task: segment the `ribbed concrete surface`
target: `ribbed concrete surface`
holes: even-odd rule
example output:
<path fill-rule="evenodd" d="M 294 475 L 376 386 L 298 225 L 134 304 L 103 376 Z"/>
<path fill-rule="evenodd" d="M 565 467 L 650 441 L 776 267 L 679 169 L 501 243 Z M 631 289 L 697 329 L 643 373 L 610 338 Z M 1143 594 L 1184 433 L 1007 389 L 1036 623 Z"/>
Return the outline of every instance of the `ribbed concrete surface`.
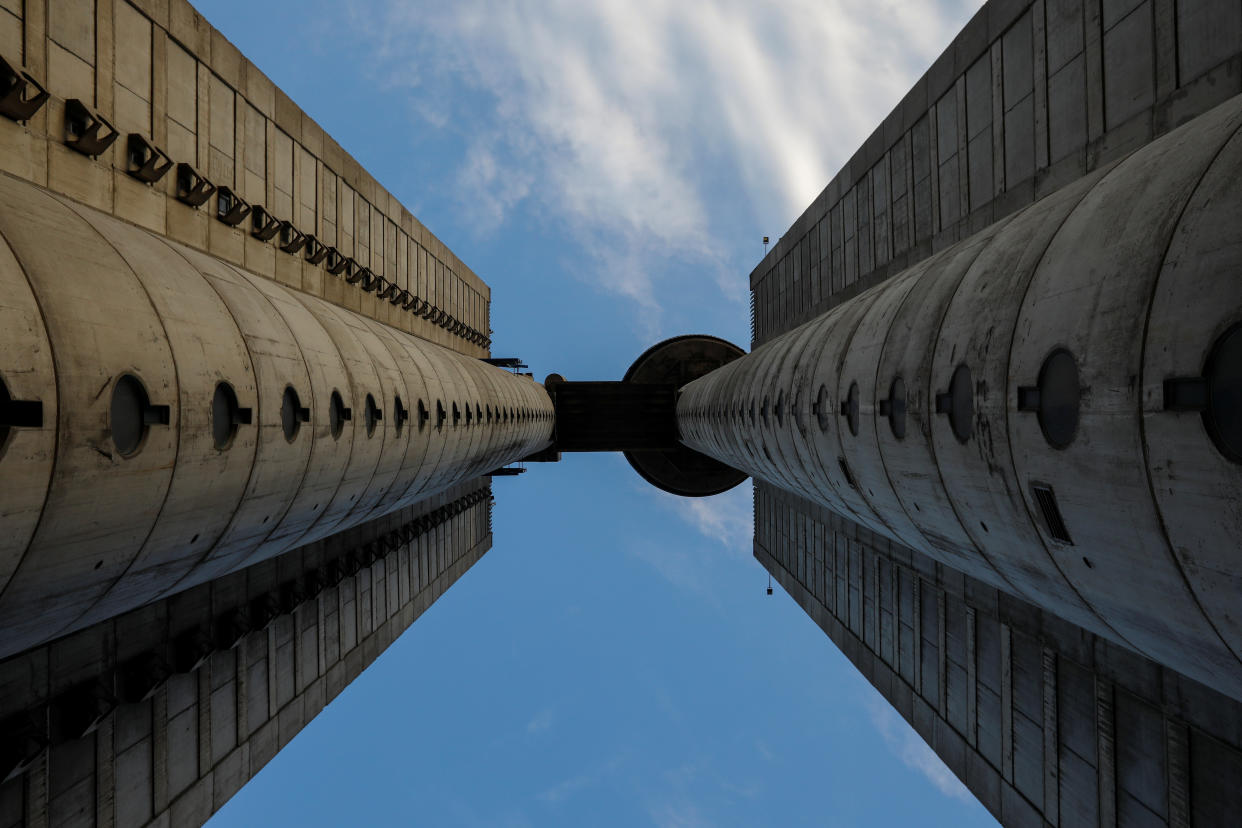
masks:
<path fill-rule="evenodd" d="M 690 446 L 785 490 L 808 496 L 873 530 L 1124 645 L 1236 698 L 1242 698 L 1242 628 L 1236 614 L 1242 568 L 1237 551 L 1242 542 L 1242 468 L 1218 450 L 1198 413 L 1166 410 L 1164 381 L 1203 375 L 1213 348 L 1242 318 L 1242 229 L 1235 218 L 1242 213 L 1242 99 L 1235 98 L 1138 151 L 911 268 L 683 389 L 678 409 L 682 439 Z M 1018 410 L 1019 389 L 1037 387 L 1047 359 L 1062 348 L 1074 356 L 1080 395 L 1074 439 L 1061 449 L 1047 439 L 1038 414 Z M 1037 499 L 1037 488 L 1053 492 L 1059 516 L 1046 511 Z M 1069 536 L 1058 538 L 1055 516 L 1062 519 Z M 893 394 L 898 378 L 906 390 L 899 401 Z"/>
<path fill-rule="evenodd" d="M 0 455 L 0 657 L 386 513 L 539 450 L 551 439 L 552 409 L 546 393 L 536 384 L 254 274 L 22 181 L 0 178 L 0 377 L 12 399 L 42 402 L 43 426 L 10 429 Z M 115 444 L 111 411 L 113 393 L 124 375 L 137 378 L 153 406 L 167 406 L 167 424 L 147 424 L 138 450 L 125 456 Z M 221 449 L 213 437 L 212 402 L 220 383 L 227 383 L 251 416 Z M 290 439 L 281 422 L 286 389 L 293 389 L 306 416 Z M 351 415 L 335 435 L 328 408 L 335 393 Z M 368 398 L 381 415 L 368 423 Z"/>

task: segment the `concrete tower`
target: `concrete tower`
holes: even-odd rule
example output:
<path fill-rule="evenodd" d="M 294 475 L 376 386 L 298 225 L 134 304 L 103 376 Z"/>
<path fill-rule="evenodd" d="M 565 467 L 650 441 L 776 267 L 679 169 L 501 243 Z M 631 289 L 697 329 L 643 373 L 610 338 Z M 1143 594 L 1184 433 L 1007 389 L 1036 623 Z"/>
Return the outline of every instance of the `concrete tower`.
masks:
<path fill-rule="evenodd" d="M 487 364 L 489 288 L 183 0 L 149 3 L 70 1 L 0 5 L 0 774 L 0 823 L 37 825 L 201 824 L 491 546 L 489 472 L 546 447 L 553 430 L 551 400 L 531 379 Z"/>
<path fill-rule="evenodd" d="M 488 473 L 515 460 L 554 461 L 565 451 L 622 451 L 644 480 L 681 496 L 711 495 L 755 477 L 755 556 L 1006 826 L 1233 825 L 1242 807 L 1242 176 L 1242 8 L 1236 0 L 991 0 L 752 274 L 753 353 L 709 336 L 682 336 L 648 349 L 619 382 L 532 380 L 488 364 L 488 288 L 182 0 L 0 4 L 0 824 L 197 824 L 207 818 L 491 545 Z"/>
<path fill-rule="evenodd" d="M 755 556 L 998 819 L 1006 825 L 1235 825 L 1242 801 L 1242 641 L 1237 624 L 1242 598 L 1242 240 L 1242 7 L 1230 0 L 1036 2 L 991 0 L 751 274 L 754 351 L 680 389 L 677 420 L 684 443 L 755 477 Z"/>

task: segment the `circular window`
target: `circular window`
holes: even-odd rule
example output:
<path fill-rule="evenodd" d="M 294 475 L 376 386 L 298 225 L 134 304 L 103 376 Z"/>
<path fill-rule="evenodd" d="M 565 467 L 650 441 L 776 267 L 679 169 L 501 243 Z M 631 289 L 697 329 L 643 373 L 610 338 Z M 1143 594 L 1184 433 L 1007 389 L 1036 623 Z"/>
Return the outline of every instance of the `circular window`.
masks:
<path fill-rule="evenodd" d="M 113 443 L 119 454 L 124 457 L 132 456 L 139 450 L 147 431 L 144 414 L 150 403 L 145 389 L 140 381 L 133 375 L 125 374 L 119 379 L 114 387 L 111 399 L 109 423 Z"/>
<path fill-rule="evenodd" d="M 368 393 L 365 402 L 365 409 L 364 413 L 366 434 L 369 439 L 373 436 L 377 425 L 381 418 L 382 414 L 375 401 L 373 395 Z"/>
<path fill-rule="evenodd" d="M 948 414 L 952 431 L 959 442 L 966 443 L 973 433 L 973 400 L 972 381 L 970 369 L 964 364 L 960 364 L 953 373 L 948 392 L 939 396 L 937 403 L 937 412 Z"/>
<path fill-rule="evenodd" d="M 333 390 L 330 398 L 329 411 L 329 423 L 331 436 L 335 439 L 339 439 L 343 431 L 344 422 L 347 418 L 346 409 L 341 396 L 337 390 Z"/>
<path fill-rule="evenodd" d="M 1063 449 L 1069 446 L 1075 437 L 1079 420 L 1081 393 L 1076 362 L 1069 350 L 1058 349 L 1048 356 L 1041 369 L 1038 381 L 1039 399 L 1037 418 L 1046 440 L 1053 448 Z"/>
<path fill-rule="evenodd" d="M 234 390 L 228 383 L 222 381 L 217 384 L 213 397 L 211 410 L 212 414 L 212 431 L 214 445 L 217 450 L 224 450 L 229 447 L 237 431 L 240 407 Z"/>
<path fill-rule="evenodd" d="M 1208 358 L 1204 372 L 1209 391 L 1208 406 L 1202 415 L 1205 427 L 1218 450 L 1232 462 L 1242 463 L 1242 323 L 1234 326 L 1217 340 Z"/>
<path fill-rule="evenodd" d="M 829 395 L 826 387 L 821 385 L 817 397 L 815 405 L 815 410 L 819 427 L 821 431 L 826 433 L 829 429 L 831 423 Z"/>
<path fill-rule="evenodd" d="M 846 417 L 849 430 L 853 436 L 857 436 L 859 428 L 859 407 L 860 393 L 856 382 L 852 382 L 846 399 L 842 405 L 842 414 Z"/>
<path fill-rule="evenodd" d="M 282 397 L 281 414 L 282 429 L 286 440 L 292 442 L 296 437 L 300 429 L 303 411 L 298 394 L 292 387 L 287 386 Z"/>
<path fill-rule="evenodd" d="M 408 411 L 404 408 L 402 399 L 399 395 L 395 395 L 394 400 L 393 423 L 395 432 L 399 437 L 403 428 L 404 422 L 408 417 Z"/>
<path fill-rule="evenodd" d="M 899 376 L 894 378 L 890 387 L 888 405 L 888 418 L 891 431 L 895 438 L 899 440 L 904 439 L 906 432 L 906 391 L 903 379 Z"/>

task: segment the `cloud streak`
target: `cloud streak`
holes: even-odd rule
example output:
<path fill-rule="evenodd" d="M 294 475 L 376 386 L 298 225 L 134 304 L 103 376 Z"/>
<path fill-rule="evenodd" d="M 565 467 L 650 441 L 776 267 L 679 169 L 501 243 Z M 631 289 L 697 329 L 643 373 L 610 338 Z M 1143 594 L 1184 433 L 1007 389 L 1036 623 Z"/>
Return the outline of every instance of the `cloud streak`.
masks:
<path fill-rule="evenodd" d="M 476 211 L 483 230 L 497 227 L 516 209 L 540 214 L 561 223 L 592 260 L 582 278 L 630 300 L 644 313 L 660 313 L 662 296 L 713 293 L 742 306 L 758 235 L 776 235 L 809 203 L 956 32 L 979 0 L 944 0 L 914 4 L 892 0 L 794 0 L 775 6 L 742 0 L 552 0 L 537 4 L 475 0 L 436 5 L 385 0 L 353 15 L 375 55 L 378 74 L 408 91 L 412 108 L 429 127 L 452 129 L 455 123 L 471 123 L 458 183 L 463 207 Z M 473 91 L 463 100 L 447 91 L 464 88 Z"/>
<path fill-rule="evenodd" d="M 894 754 L 908 767 L 922 775 L 947 797 L 973 804 L 974 798 L 965 786 L 913 729 L 879 694 L 873 691 L 867 695 L 866 704 L 872 722 Z"/>

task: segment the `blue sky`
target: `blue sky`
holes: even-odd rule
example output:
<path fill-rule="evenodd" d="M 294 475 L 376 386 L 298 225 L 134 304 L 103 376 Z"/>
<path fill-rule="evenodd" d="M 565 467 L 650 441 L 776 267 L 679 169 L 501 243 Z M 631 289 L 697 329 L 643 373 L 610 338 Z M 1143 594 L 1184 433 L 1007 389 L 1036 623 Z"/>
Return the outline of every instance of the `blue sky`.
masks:
<path fill-rule="evenodd" d="M 445 3 L 197 0 L 198 9 L 493 287 L 494 354 L 522 356 L 539 378 L 555 370 L 571 379 L 616 379 L 643 349 L 666 336 L 703 331 L 747 345 L 747 276 L 762 254 L 761 236 L 778 237 L 979 7 L 978 0 L 923 2 L 812 0 L 769 5 L 748 0 L 623 0 Z M 990 825 L 990 817 L 780 588 L 766 597 L 767 576 L 751 555 L 750 483 L 715 499 L 687 501 L 649 489 L 617 455 L 576 455 L 497 483 L 494 549 L 218 813 L 212 825 L 659 825 Z"/>

